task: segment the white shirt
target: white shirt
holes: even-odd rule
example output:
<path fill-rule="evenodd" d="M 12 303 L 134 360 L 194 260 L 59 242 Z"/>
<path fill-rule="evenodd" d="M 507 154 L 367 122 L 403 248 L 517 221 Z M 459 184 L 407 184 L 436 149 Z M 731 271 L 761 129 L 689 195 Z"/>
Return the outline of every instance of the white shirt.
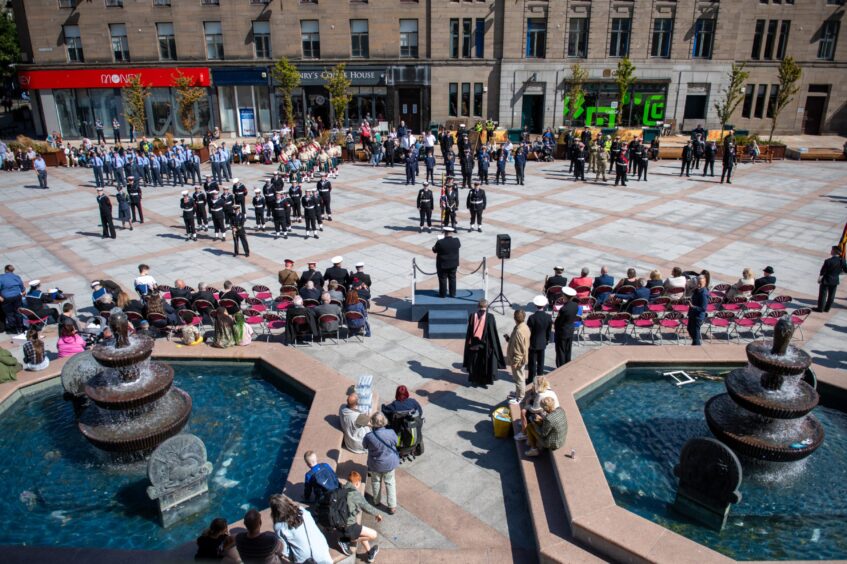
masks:
<path fill-rule="evenodd" d="M 431 133 L 429 133 L 425 136 L 424 143 L 425 147 L 428 148 L 433 148 L 435 144 L 436 140 L 435 136 Z"/>
<path fill-rule="evenodd" d="M 142 285 L 146 285 L 149 291 L 155 287 L 156 287 L 156 281 L 151 275 L 147 274 L 143 275 L 137 277 L 134 281 L 134 286 L 137 287 Z"/>

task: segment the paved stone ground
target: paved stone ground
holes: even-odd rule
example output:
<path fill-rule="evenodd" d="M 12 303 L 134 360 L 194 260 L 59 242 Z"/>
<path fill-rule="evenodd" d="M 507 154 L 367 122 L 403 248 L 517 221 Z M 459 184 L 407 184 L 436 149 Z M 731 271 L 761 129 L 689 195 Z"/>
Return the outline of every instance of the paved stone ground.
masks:
<path fill-rule="evenodd" d="M 298 271 L 310 257 L 326 269 L 330 256 L 342 254 L 348 267 L 362 259 L 374 281 L 371 320 L 374 336 L 361 343 L 305 347 L 307 352 L 352 379 L 373 373 L 381 398 L 390 397 L 399 383 L 408 386 L 424 405 L 426 454 L 398 471 L 400 512 L 377 527 L 385 537 L 381 559 L 403 561 L 438 557 L 525 562 L 534 558 L 533 532 L 512 444 L 492 438 L 489 413 L 512 388 L 505 374 L 489 389 L 468 389 L 461 368 L 461 342 L 424 340 L 422 327 L 409 321 L 411 261 L 415 256 L 424 271 L 435 271 L 431 250 L 435 235 L 417 233 L 416 189 L 403 186 L 403 170 L 344 165 L 333 191 L 334 222 L 327 222 L 319 240 L 298 238 L 276 241 L 266 233 L 250 232 L 251 258 L 231 257 L 232 242 L 184 241 L 176 187 L 144 190 L 145 223 L 131 232 L 119 228 L 117 241 L 101 240 L 91 173 L 80 169 L 49 170 L 50 191 L 38 190 L 35 175 L 23 173 L 0 174 L 0 263 L 14 263 L 23 279 L 41 278 L 45 286 L 76 293 L 79 307 L 90 306 L 88 281 L 105 276 L 130 287 L 138 263 L 149 263 L 157 280 L 170 284 L 179 276 L 192 286 L 202 281 L 218 286 L 227 278 L 245 286 L 260 283 L 277 288 L 276 277 L 283 258 L 295 258 Z M 500 271 L 494 255 L 496 232 L 512 234 L 512 259 L 506 262 L 505 293 L 514 304 L 528 305 L 555 263 L 564 263 L 568 279 L 586 265 L 594 276 L 605 263 L 617 279 L 631 265 L 642 275 L 657 267 L 666 275 L 672 266 L 711 270 L 714 281 L 734 282 L 747 265 L 758 272 L 768 263 L 776 269 L 778 293 L 792 295 L 797 306 L 814 302 L 818 268 L 843 228 L 847 198 L 844 164 L 783 162 L 741 166 L 732 185 L 721 185 L 713 178 L 678 178 L 678 162 L 650 163 L 650 180 L 616 188 L 608 184 L 571 182 L 560 164 L 529 163 L 526 186 L 487 187 L 489 205 L 483 234 L 462 232 L 461 287 L 483 287 L 480 274 L 469 274 L 485 256 L 489 265 L 489 296 L 497 293 Z M 804 327 L 807 347 L 821 371 L 847 369 L 844 338 L 847 310 L 842 290 L 831 315 L 815 314 Z M 233 167 L 251 191 L 272 168 L 255 165 Z M 501 334 L 511 329 L 511 315 L 496 316 Z M 459 222 L 467 228 L 468 212 L 460 211 Z M 420 286 L 433 287 L 436 281 L 423 277 Z M 600 345 L 577 346 L 576 355 Z M 552 366 L 552 346 L 546 362 Z"/>

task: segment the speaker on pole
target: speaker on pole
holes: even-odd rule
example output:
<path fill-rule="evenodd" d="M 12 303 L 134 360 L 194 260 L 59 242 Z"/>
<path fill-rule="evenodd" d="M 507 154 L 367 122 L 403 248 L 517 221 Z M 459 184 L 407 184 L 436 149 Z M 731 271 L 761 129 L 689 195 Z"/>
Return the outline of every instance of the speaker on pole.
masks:
<path fill-rule="evenodd" d="M 510 258 L 511 246 L 511 237 L 507 234 L 497 234 L 496 250 L 496 254 L 497 258 L 502 259 L 506 259 Z"/>

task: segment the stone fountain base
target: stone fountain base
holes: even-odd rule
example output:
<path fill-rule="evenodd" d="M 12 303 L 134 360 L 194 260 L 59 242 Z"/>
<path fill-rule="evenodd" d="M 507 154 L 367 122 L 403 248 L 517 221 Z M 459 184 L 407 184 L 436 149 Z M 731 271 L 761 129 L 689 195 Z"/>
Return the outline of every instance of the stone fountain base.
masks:
<path fill-rule="evenodd" d="M 213 465 L 206 460 L 206 447 L 200 438 L 190 434 L 180 434 L 161 443 L 153 452 L 148 463 L 148 477 L 152 485 L 146 489 L 150 498 L 157 501 L 163 527 L 167 528 L 178 521 L 204 510 L 209 502 L 208 485 L 207 481 Z"/>

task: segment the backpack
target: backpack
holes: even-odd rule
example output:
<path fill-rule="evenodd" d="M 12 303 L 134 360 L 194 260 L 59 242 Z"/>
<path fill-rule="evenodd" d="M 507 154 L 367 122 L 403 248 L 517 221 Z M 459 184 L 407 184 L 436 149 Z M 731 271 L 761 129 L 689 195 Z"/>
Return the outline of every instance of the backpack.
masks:
<path fill-rule="evenodd" d="M 322 497 L 328 492 L 336 490 L 341 486 L 335 473 L 331 468 L 324 464 L 321 464 L 317 469 L 313 476 L 314 481 L 320 490 L 320 497 Z"/>
<path fill-rule="evenodd" d="M 348 492 L 345 488 L 338 488 L 334 490 L 326 492 L 319 502 L 318 509 L 318 523 L 322 526 L 328 529 L 341 530 L 345 529 L 350 515 L 349 509 L 347 504 Z"/>

